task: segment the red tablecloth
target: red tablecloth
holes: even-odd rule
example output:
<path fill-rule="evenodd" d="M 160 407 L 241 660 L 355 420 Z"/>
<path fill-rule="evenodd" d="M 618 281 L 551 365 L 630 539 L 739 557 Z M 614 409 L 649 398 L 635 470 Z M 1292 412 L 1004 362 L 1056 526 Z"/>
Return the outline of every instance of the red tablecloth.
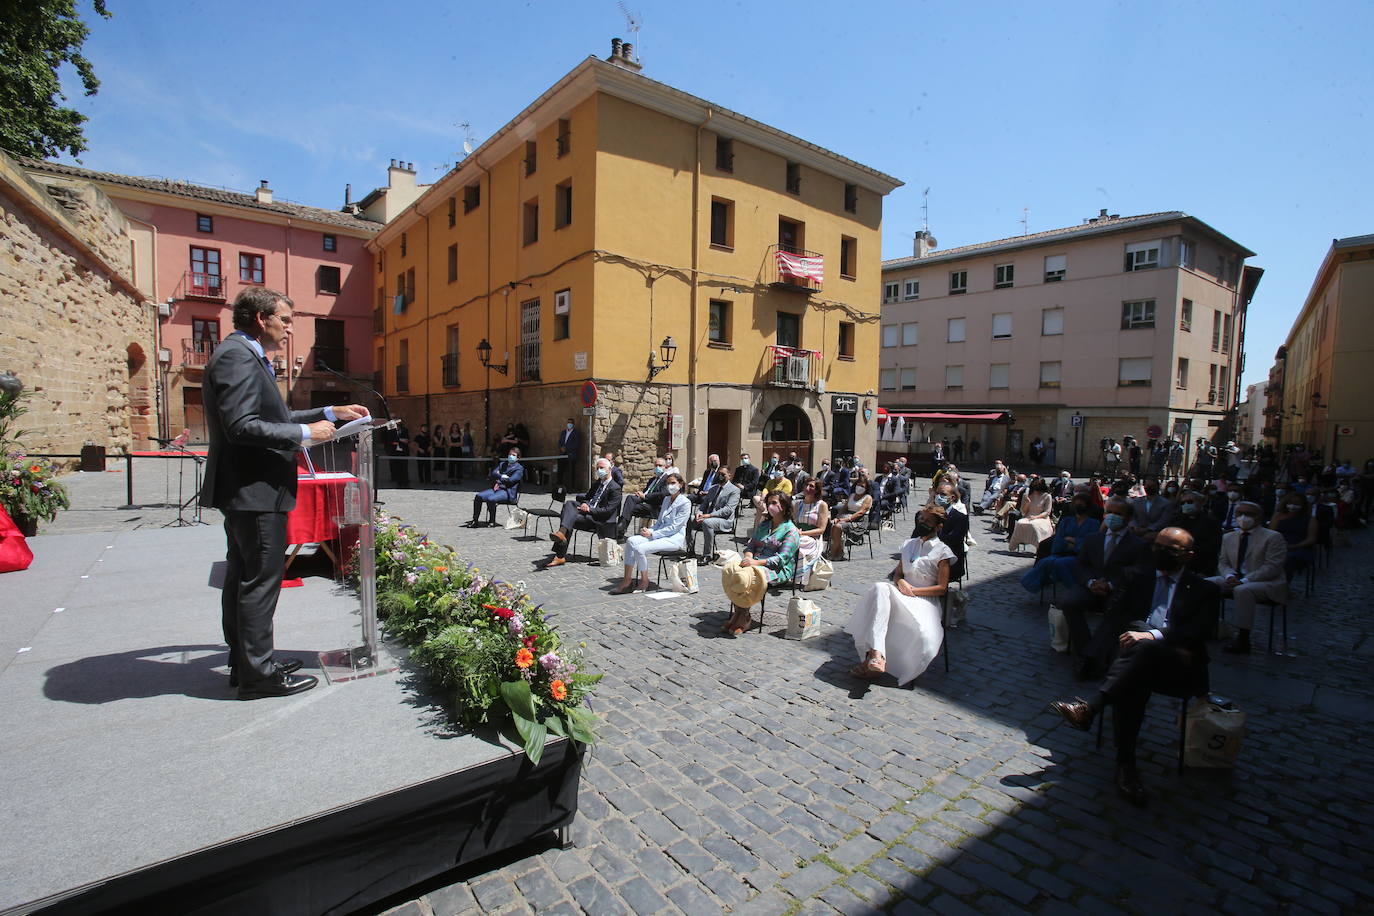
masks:
<path fill-rule="evenodd" d="M 335 477 L 320 479 L 303 476 L 298 478 L 297 505 L 289 514 L 287 522 L 287 544 L 322 543 L 337 539 L 340 531 L 336 519 L 343 515 L 344 493 L 348 484 L 357 482 L 357 478 L 351 475 L 346 477 Z"/>

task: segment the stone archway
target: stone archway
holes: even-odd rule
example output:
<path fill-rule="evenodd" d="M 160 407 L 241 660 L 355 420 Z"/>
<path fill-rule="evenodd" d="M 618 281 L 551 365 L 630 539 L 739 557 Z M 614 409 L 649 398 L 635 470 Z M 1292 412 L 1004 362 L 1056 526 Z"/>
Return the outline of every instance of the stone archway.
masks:
<path fill-rule="evenodd" d="M 147 441 L 158 432 L 155 397 L 155 382 L 146 353 L 138 343 L 130 343 L 126 350 L 128 425 L 132 439 L 131 448 Z"/>

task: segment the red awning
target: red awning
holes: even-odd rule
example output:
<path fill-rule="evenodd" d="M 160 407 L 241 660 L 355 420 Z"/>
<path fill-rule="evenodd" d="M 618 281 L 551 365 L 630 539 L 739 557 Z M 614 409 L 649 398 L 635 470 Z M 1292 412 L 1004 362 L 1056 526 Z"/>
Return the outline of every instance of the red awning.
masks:
<path fill-rule="evenodd" d="M 967 423 L 990 423 L 999 422 L 1005 418 L 1005 412 L 975 413 L 913 412 L 888 412 L 888 418 L 901 418 L 909 422 L 914 421 L 918 422 Z"/>

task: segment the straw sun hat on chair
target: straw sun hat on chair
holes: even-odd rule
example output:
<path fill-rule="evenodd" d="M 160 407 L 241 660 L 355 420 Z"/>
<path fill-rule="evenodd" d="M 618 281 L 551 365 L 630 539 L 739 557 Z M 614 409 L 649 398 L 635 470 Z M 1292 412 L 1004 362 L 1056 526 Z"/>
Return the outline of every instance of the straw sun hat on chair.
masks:
<path fill-rule="evenodd" d="M 759 602 L 767 591 L 768 579 L 765 569 L 759 566 L 743 567 L 736 563 L 731 563 L 722 568 L 722 583 L 725 594 L 736 607 L 750 607 Z"/>

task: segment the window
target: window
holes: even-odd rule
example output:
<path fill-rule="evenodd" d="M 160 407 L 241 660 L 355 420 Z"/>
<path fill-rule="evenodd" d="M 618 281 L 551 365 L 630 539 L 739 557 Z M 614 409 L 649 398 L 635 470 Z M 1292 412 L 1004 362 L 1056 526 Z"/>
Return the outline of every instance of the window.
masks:
<path fill-rule="evenodd" d="M 900 287 L 899 282 L 887 282 L 884 284 L 883 303 L 889 303 L 897 301 Z"/>
<path fill-rule="evenodd" d="M 460 337 L 458 325 L 449 325 L 446 329 L 446 348 L 441 357 L 442 383 L 444 387 L 459 387 L 459 345 Z"/>
<path fill-rule="evenodd" d="M 209 215 L 197 214 L 196 219 L 196 223 L 197 231 L 205 233 L 213 233 L 213 217 Z"/>
<path fill-rule="evenodd" d="M 784 251 L 792 253 L 800 253 L 804 250 L 805 238 L 805 223 L 781 217 L 778 222 L 778 244 Z"/>
<path fill-rule="evenodd" d="M 731 302 L 724 300 L 709 300 L 708 337 L 709 343 L 721 346 L 728 346 L 732 343 L 731 326 Z"/>
<path fill-rule="evenodd" d="M 260 285 L 264 283 L 264 256 L 256 254 L 240 253 L 239 260 L 240 281 L 245 283 Z"/>
<path fill-rule="evenodd" d="M 967 293 L 967 271 L 955 271 L 950 273 L 950 295 Z"/>
<path fill-rule="evenodd" d="M 856 277 L 857 264 L 857 240 L 853 238 L 842 236 L 840 246 L 840 274 L 842 278 L 852 280 Z"/>
<path fill-rule="evenodd" d="M 569 287 L 555 292 L 554 297 L 554 319 L 553 340 L 569 339 L 570 333 L 571 291 Z"/>
<path fill-rule="evenodd" d="M 947 342 L 963 342 L 966 338 L 966 318 L 950 318 L 947 324 Z"/>
<path fill-rule="evenodd" d="M 1189 359 L 1180 357 L 1177 361 L 1176 388 L 1181 389 L 1188 389 Z"/>
<path fill-rule="evenodd" d="M 995 266 L 995 271 L 994 288 L 998 289 L 1011 288 L 1014 284 L 1014 264 L 1004 264 Z"/>
<path fill-rule="evenodd" d="M 916 346 L 918 343 L 918 322 L 910 322 L 902 324 L 902 346 Z"/>
<path fill-rule="evenodd" d="M 1121 325 L 1123 330 L 1132 329 L 1153 328 L 1155 324 L 1155 300 L 1149 300 L 1127 301 L 1122 303 L 1122 321 Z"/>
<path fill-rule="evenodd" d="M 524 149 L 524 172 L 525 176 L 530 176 L 536 173 L 537 167 L 537 145 L 536 141 L 531 140 L 525 142 Z"/>
<path fill-rule="evenodd" d="M 323 250 L 329 252 L 337 252 L 337 239 L 336 235 L 330 234 L 322 234 L 322 242 Z"/>
<path fill-rule="evenodd" d="M 1156 240 L 1147 242 L 1131 243 L 1126 246 L 1125 265 L 1125 271 L 1134 271 L 1157 268 L 1159 264 L 1160 242 Z"/>
<path fill-rule="evenodd" d="M 338 295 L 341 291 L 341 268 L 333 265 L 320 265 L 317 269 L 317 292 Z"/>
<path fill-rule="evenodd" d="M 1013 320 L 1011 312 L 992 315 L 992 335 L 993 339 L 1008 339 L 1012 337 L 1013 327 Z"/>
<path fill-rule="evenodd" d="M 794 348 L 799 348 L 801 344 L 800 330 L 801 326 L 801 314 L 778 311 L 775 318 L 776 334 L 776 345 L 781 347 Z"/>
<path fill-rule="evenodd" d="M 560 158 L 566 155 L 570 152 L 571 130 L 570 119 L 563 118 L 558 120 L 558 129 L 556 139 L 556 155 Z"/>
<path fill-rule="evenodd" d="M 521 332 L 518 365 L 520 382 L 536 382 L 541 380 L 540 365 L 540 299 L 533 299 L 521 303 Z"/>
<path fill-rule="evenodd" d="M 1009 384 L 1010 364 L 1004 363 L 990 365 L 989 384 L 989 389 L 1009 389 Z"/>
<path fill-rule="evenodd" d="M 907 301 L 915 300 L 919 299 L 920 293 L 920 283 L 919 279 L 907 279 L 904 283 L 903 299 Z"/>
<path fill-rule="evenodd" d="M 407 269 L 405 276 L 405 301 L 408 303 L 414 302 L 416 298 L 416 272 L 414 267 Z"/>
<path fill-rule="evenodd" d="M 916 389 L 917 371 L 915 368 L 904 368 L 900 370 L 900 386 L 902 390 L 910 391 Z"/>
<path fill-rule="evenodd" d="M 852 183 L 846 183 L 844 187 L 844 208 L 846 212 L 853 213 L 857 213 L 858 190 L 857 185 Z"/>
<path fill-rule="evenodd" d="M 711 204 L 711 245 L 725 248 L 733 248 L 733 201 L 713 197 Z"/>
<path fill-rule="evenodd" d="M 555 189 L 555 230 L 560 229 L 570 225 L 572 218 L 573 189 L 570 181 L 566 181 L 557 185 Z"/>
<path fill-rule="evenodd" d="M 1150 386 L 1152 379 L 1152 358 L 1148 357 L 1141 358 L 1123 358 L 1119 360 L 1119 386 Z"/>
<path fill-rule="evenodd" d="M 344 320 L 317 318 L 314 322 L 314 338 L 313 354 L 315 367 L 319 369 L 322 365 L 339 372 L 349 371 L 348 350 L 345 344 L 345 324 Z"/>
<path fill-rule="evenodd" d="M 1194 267 L 1195 251 L 1195 243 L 1180 238 L 1179 244 L 1178 261 L 1179 267 L 1188 268 L 1190 269 Z"/>
<path fill-rule="evenodd" d="M 450 284 L 456 282 L 458 278 L 458 247 L 456 243 L 447 247 L 447 280 Z"/>
<path fill-rule="evenodd" d="M 523 205 L 523 244 L 527 246 L 536 243 L 539 237 L 539 206 L 538 199 L 534 198 Z"/>
<path fill-rule="evenodd" d="M 1058 361 L 1040 362 L 1040 375 L 1039 388 L 1059 388 L 1062 380 L 1062 363 Z"/>
<path fill-rule="evenodd" d="M 793 162 L 786 162 L 786 190 L 791 193 L 796 194 L 800 194 L 801 188 L 801 181 L 800 164 Z"/>
<path fill-rule="evenodd" d="M 1184 297 L 1182 300 L 1180 312 L 1180 329 L 1184 331 L 1191 331 L 1191 327 L 1193 318 L 1193 301 Z"/>
<path fill-rule="evenodd" d="M 1211 342 L 1211 350 L 1215 352 L 1220 350 L 1221 338 L 1221 311 L 1213 309 L 1213 316 Z"/>
<path fill-rule="evenodd" d="M 947 365 L 945 372 L 945 389 L 962 389 L 963 385 L 963 373 L 964 367 L 961 365 Z"/>
<path fill-rule="evenodd" d="M 221 279 L 221 254 L 219 250 L 192 246 L 190 250 L 190 265 L 191 273 L 189 293 L 197 295 L 210 295 L 222 297 L 224 293 L 224 285 Z"/>
<path fill-rule="evenodd" d="M 1059 282 L 1064 279 L 1067 269 L 1067 255 L 1054 255 L 1044 257 L 1044 283 Z"/>
<path fill-rule="evenodd" d="M 400 253 L 402 257 L 406 256 L 408 248 L 408 235 L 406 232 L 402 232 L 400 242 Z"/>
<path fill-rule="evenodd" d="M 717 136 L 716 141 L 716 169 L 726 173 L 733 172 L 733 141 L 729 138 Z"/>
<path fill-rule="evenodd" d="M 1223 318 L 1222 352 L 1227 353 L 1231 353 L 1231 347 L 1234 315 L 1226 314 Z"/>
<path fill-rule="evenodd" d="M 395 299 L 399 307 L 408 303 L 405 293 L 405 272 L 397 273 L 396 280 L 396 286 Z M 399 308 L 395 309 L 399 313 Z"/>
<path fill-rule="evenodd" d="M 218 319 L 211 319 L 192 317 L 192 335 L 191 344 L 194 353 L 207 355 L 211 354 L 220 340 Z"/>
<path fill-rule="evenodd" d="M 1064 308 L 1051 308 L 1042 310 L 1042 335 L 1047 336 L 1062 335 L 1064 331 Z"/>
<path fill-rule="evenodd" d="M 897 347 L 899 344 L 899 325 L 892 324 L 882 326 L 881 337 L 881 346 L 885 348 L 892 347 Z"/>
<path fill-rule="evenodd" d="M 839 321 L 838 355 L 840 359 L 853 360 L 855 355 L 854 347 L 855 329 L 855 323 Z"/>
<path fill-rule="evenodd" d="M 1209 364 L 1209 377 L 1207 401 L 1208 404 L 1216 403 L 1217 393 L 1217 384 L 1218 370 L 1220 367 L 1215 364 Z"/>
<path fill-rule="evenodd" d="M 448 226 L 451 228 L 456 225 L 457 211 L 457 201 L 456 196 L 449 198 L 447 204 Z"/>
<path fill-rule="evenodd" d="M 481 190 L 480 183 L 475 183 L 465 187 L 464 192 L 464 213 L 469 213 L 480 206 L 481 198 Z"/>
<path fill-rule="evenodd" d="M 880 375 L 879 382 L 881 390 L 896 390 L 897 380 L 897 369 L 884 368 L 880 370 Z"/>
<path fill-rule="evenodd" d="M 408 340 L 400 340 L 398 347 L 398 361 L 395 367 L 395 381 L 396 389 L 403 392 L 409 390 L 408 377 L 409 345 Z"/>
<path fill-rule="evenodd" d="M 1227 396 L 1228 387 L 1227 370 L 1225 365 L 1217 365 L 1217 403 L 1224 406 L 1228 403 Z"/>

